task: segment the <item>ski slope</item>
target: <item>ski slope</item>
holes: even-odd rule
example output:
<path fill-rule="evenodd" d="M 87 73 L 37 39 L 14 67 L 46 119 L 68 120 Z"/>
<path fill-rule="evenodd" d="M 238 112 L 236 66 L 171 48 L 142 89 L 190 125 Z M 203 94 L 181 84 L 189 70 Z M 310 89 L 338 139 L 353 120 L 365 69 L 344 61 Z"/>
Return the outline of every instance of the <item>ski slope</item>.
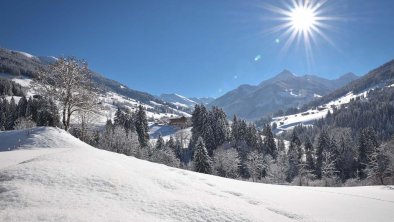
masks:
<path fill-rule="evenodd" d="M 234 180 L 177 169 L 94 148 L 80 141 L 60 129 L 44 127 L 21 131 L 7 132 L 0 132 L 0 162 L 7 158 L 9 164 L 0 166 L 0 221 L 271 221 L 326 221 L 357 221 L 392 222 L 394 217 L 394 187 L 375 186 L 371 187 L 331 188 L 285 186 L 254 183 Z"/>

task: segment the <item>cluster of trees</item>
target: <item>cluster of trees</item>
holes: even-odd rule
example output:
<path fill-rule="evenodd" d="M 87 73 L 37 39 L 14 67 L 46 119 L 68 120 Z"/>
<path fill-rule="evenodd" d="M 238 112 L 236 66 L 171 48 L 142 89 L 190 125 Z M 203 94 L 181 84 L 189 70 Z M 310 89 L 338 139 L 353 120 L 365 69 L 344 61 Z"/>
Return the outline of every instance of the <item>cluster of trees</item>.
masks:
<path fill-rule="evenodd" d="M 276 142 L 273 134 L 270 125 L 266 125 L 262 133 L 259 131 L 254 124 L 249 123 L 234 116 L 232 123 L 230 126 L 225 113 L 220 109 L 214 106 L 211 110 L 207 110 L 204 105 L 196 105 L 192 117 L 193 128 L 192 129 L 192 139 L 190 145 L 194 153 L 192 163 L 194 171 L 233 178 L 259 180 L 268 175 L 268 166 L 272 164 L 276 163 L 279 155 L 278 150 L 280 149 L 284 150 L 284 141 Z"/>
<path fill-rule="evenodd" d="M 42 97 L 34 98 L 31 97 L 27 100 L 25 96 L 22 96 L 16 104 L 14 97 L 11 97 L 10 101 L 5 98 L 0 99 L 0 130 L 8 130 L 30 128 L 36 126 L 59 126 L 59 118 L 57 106 L 53 100 L 47 100 Z"/>
<path fill-rule="evenodd" d="M 370 127 L 363 128 L 354 137 L 352 128 L 338 127 L 305 127 L 301 125 L 296 127 L 290 133 L 285 133 L 279 138 L 275 138 L 270 125 L 266 124 L 260 132 L 254 125 L 234 117 L 231 125 L 227 122 L 225 112 L 215 107 L 210 112 L 202 105 L 197 105 L 192 118 L 193 124 L 191 145 L 194 153 L 192 161 L 194 171 L 231 178 L 248 179 L 278 184 L 291 183 L 297 185 L 315 185 L 332 186 L 362 184 L 386 184 L 394 182 L 394 150 L 391 146 L 393 142 L 379 144 L 379 139 L 374 129 Z M 286 147 L 284 138 L 288 141 Z"/>
<path fill-rule="evenodd" d="M 14 82 L 10 80 L 2 78 L 0 78 L 0 96 L 6 96 L 4 95 L 13 96 L 24 96 L 24 93 L 21 85 Z"/>
<path fill-rule="evenodd" d="M 394 87 L 386 87 L 384 88 L 380 88 L 370 91 L 367 98 L 353 101 L 340 109 L 335 110 L 333 113 L 329 113 L 324 119 L 317 121 L 315 125 L 320 129 L 328 126 L 333 127 L 347 127 L 351 128 L 353 137 L 356 137 L 357 133 L 364 128 L 368 127 L 372 127 L 376 132 L 378 139 L 382 141 L 387 141 L 394 133 Z"/>
<path fill-rule="evenodd" d="M 294 128 L 292 133 L 285 133 L 280 137 L 290 139 L 290 145 L 287 153 L 295 153 L 292 155 L 287 154 L 288 158 L 292 156 L 302 157 L 288 166 L 293 169 L 294 173 L 292 177 L 297 179 L 298 184 L 313 184 L 313 180 L 318 180 L 319 185 L 340 185 L 344 183 L 349 185 L 360 184 L 386 184 L 393 183 L 394 175 L 394 147 L 388 148 L 388 143 L 379 144 L 375 131 L 370 127 L 362 128 L 354 139 L 352 129 L 340 127 L 328 127 L 321 129 L 314 127 L 305 127 L 300 125 Z"/>
<path fill-rule="evenodd" d="M 36 58 L 31 59 L 18 52 L 12 51 L 5 49 L 1 49 L 0 47 L 0 73 L 8 73 L 12 75 L 18 76 L 23 75 L 34 78 L 39 70 L 39 69 L 44 68 L 40 61 Z"/>
<path fill-rule="evenodd" d="M 163 138 L 160 135 L 153 147 L 151 143 L 148 132 L 148 123 L 144 107 L 140 105 L 136 112 L 132 113 L 127 109 L 122 110 L 120 107 L 115 114 L 114 121 L 108 120 L 106 124 L 103 132 L 97 131 L 91 134 L 91 136 L 85 137 L 85 141 L 98 148 L 147 160 L 163 164 L 174 167 L 180 167 L 180 160 L 181 148 L 180 141 L 176 140 L 176 141 L 171 137 L 169 141 L 165 142 Z M 77 130 L 76 137 L 80 136 Z"/>

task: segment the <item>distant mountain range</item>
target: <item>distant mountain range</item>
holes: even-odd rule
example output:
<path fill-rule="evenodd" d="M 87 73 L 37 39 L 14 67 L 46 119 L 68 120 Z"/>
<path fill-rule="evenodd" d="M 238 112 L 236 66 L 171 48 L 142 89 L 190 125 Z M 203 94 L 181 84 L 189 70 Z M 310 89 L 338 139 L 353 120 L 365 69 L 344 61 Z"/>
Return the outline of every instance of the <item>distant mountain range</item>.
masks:
<path fill-rule="evenodd" d="M 207 97 L 197 98 L 198 97 L 188 98 L 187 97 L 174 93 L 170 93 L 172 94 L 161 94 L 158 98 L 164 101 L 175 105 L 176 106 L 191 109 L 197 104 L 202 104 L 206 105 L 213 101 L 215 99 L 211 97 Z"/>
<path fill-rule="evenodd" d="M 258 85 L 242 85 L 209 103 L 209 106 L 217 106 L 223 108 L 226 113 L 230 116 L 235 115 L 245 119 L 254 120 L 258 119 L 268 114 L 272 114 L 280 109 L 285 109 L 291 107 L 298 107 L 323 96 L 341 87 L 358 78 L 354 73 L 348 73 L 343 75 L 337 79 L 331 80 L 313 75 L 296 76 L 291 72 L 287 70 L 284 70 L 274 77 L 262 82 Z"/>

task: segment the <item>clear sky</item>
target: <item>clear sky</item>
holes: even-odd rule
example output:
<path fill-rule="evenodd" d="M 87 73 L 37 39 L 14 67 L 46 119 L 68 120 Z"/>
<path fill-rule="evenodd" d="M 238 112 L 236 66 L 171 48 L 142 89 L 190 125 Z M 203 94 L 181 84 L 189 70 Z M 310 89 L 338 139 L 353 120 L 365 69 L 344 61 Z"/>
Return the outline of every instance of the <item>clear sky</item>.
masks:
<path fill-rule="evenodd" d="M 323 16 L 333 18 L 324 22 L 328 26 L 320 31 L 330 39 L 330 43 L 317 34 L 313 40 L 310 54 L 305 53 L 305 44 L 292 44 L 286 48 L 285 43 L 288 38 L 282 31 L 272 32 L 282 22 L 277 20 L 278 14 L 272 11 L 269 6 L 285 7 L 289 1 L 267 0 L 126 0 L 103 1 L 51 0 L 0 0 L 0 47 L 29 52 L 35 55 L 72 55 L 89 61 L 90 68 L 127 85 L 131 88 L 155 94 L 174 92 L 188 96 L 218 96 L 242 84 L 256 84 L 275 75 L 285 68 L 297 74 L 314 74 L 332 79 L 350 71 L 360 75 L 394 58 L 394 0 L 329 0 L 321 8 Z"/>

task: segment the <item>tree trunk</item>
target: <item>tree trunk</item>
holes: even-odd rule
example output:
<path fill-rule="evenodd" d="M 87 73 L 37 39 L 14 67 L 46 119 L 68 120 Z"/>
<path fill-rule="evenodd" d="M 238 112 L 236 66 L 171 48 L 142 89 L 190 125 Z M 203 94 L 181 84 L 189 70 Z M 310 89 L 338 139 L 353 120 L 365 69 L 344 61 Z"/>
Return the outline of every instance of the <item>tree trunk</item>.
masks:
<path fill-rule="evenodd" d="M 63 111 L 62 115 L 63 114 L 62 122 L 65 129 L 67 131 L 66 127 L 67 129 L 66 122 L 66 108 L 64 105 Z"/>

